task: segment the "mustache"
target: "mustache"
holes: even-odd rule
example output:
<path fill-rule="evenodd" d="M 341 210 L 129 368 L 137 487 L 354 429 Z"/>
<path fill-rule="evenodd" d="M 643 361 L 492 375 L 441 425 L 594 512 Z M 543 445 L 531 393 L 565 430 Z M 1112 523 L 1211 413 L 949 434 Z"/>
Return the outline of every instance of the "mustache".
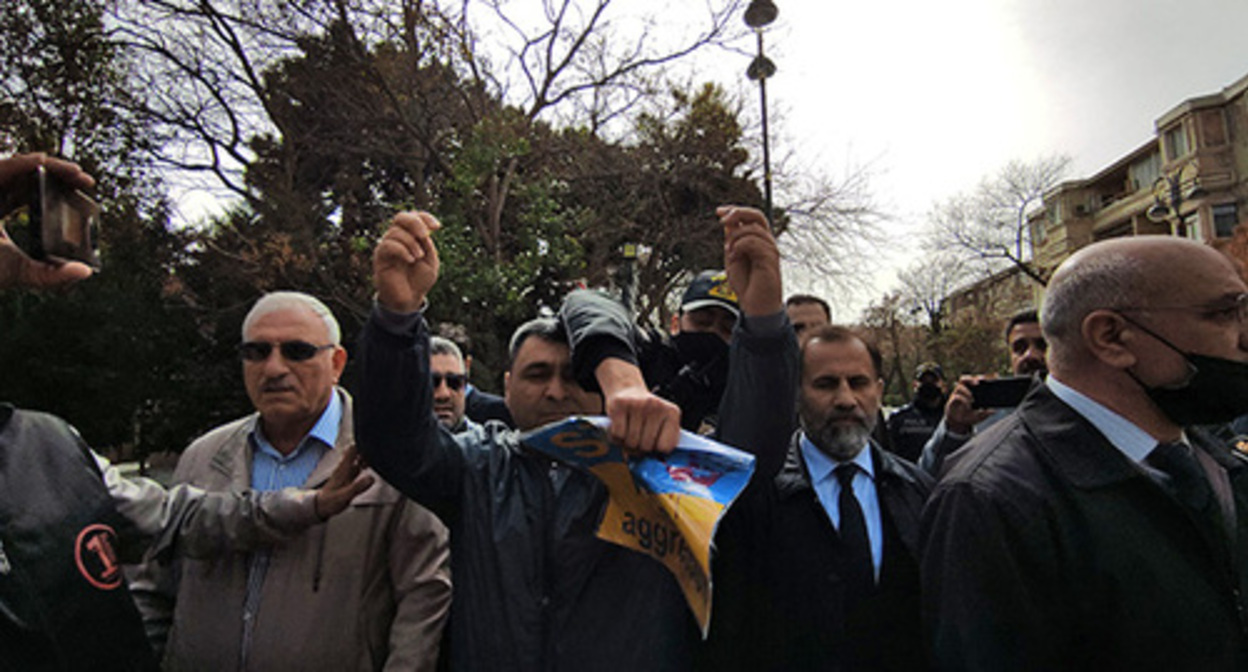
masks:
<path fill-rule="evenodd" d="M 292 387 L 284 377 L 266 380 L 262 383 L 260 388 L 261 392 L 278 392 L 290 390 Z"/>
<path fill-rule="evenodd" d="M 1039 372 L 1047 372 L 1046 361 L 1035 359 L 1029 359 L 1019 362 L 1018 373 L 1023 375 L 1027 375 Z"/>
<path fill-rule="evenodd" d="M 833 413 L 827 416 L 825 423 L 829 425 L 833 423 L 849 420 L 854 421 L 865 426 L 868 419 L 865 413 L 857 411 L 845 413 Z"/>

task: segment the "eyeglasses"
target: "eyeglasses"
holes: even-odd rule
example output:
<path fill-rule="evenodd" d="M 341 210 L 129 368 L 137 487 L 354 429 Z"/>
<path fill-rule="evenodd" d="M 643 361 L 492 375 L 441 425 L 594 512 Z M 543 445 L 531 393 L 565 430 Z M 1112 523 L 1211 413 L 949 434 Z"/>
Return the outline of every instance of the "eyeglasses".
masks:
<path fill-rule="evenodd" d="M 239 345 L 239 352 L 242 359 L 249 362 L 262 362 L 268 359 L 276 345 L 283 358 L 292 362 L 301 362 L 309 360 L 322 350 L 332 349 L 336 346 L 332 344 L 319 346 L 303 341 L 286 341 L 275 344 L 270 342 L 250 341 L 244 342 Z"/>
<path fill-rule="evenodd" d="M 435 372 L 431 373 L 432 387 L 435 389 L 441 386 L 444 380 L 450 390 L 457 391 L 463 388 L 466 383 L 467 379 L 466 375 L 453 373 L 443 374 Z"/>
<path fill-rule="evenodd" d="M 1236 321 L 1241 324 L 1248 323 L 1248 293 L 1241 293 L 1230 299 L 1201 306 L 1131 306 L 1115 308 L 1120 312 L 1136 311 L 1145 312 L 1152 311 L 1176 311 L 1196 313 L 1205 318 L 1215 321 Z"/>

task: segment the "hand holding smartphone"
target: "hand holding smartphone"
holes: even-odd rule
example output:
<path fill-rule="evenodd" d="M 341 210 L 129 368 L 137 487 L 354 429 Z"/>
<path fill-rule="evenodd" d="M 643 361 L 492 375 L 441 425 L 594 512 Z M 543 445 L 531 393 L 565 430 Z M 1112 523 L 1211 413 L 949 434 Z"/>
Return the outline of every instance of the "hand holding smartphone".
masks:
<path fill-rule="evenodd" d="M 1007 408 L 1019 405 L 1032 385 L 1034 379 L 1030 376 L 1011 377 L 990 379 L 982 379 L 969 387 L 972 397 L 972 408 Z"/>
<path fill-rule="evenodd" d="M 18 197 L 24 191 L 26 196 L 16 212 L 10 215 L 4 229 L 12 241 L 30 257 L 38 261 L 79 261 L 98 270 L 100 264 L 96 249 L 96 234 L 99 224 L 99 206 L 83 193 L 59 179 L 41 164 L 26 179 L 25 187 L 10 188 L 12 199 L 14 190 Z"/>

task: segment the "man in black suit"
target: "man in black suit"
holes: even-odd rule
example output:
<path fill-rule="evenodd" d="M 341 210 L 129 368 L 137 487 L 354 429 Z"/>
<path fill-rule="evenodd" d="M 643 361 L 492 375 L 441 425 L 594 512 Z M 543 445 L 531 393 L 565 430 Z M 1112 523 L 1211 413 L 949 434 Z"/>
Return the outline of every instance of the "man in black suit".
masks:
<path fill-rule="evenodd" d="M 924 514 L 922 552 L 924 619 L 936 668 L 970 670 L 1248 670 L 1247 565 L 1242 558 L 1248 542 L 1248 462 L 1190 426 L 1232 419 L 1248 405 L 1248 289 L 1231 261 L 1199 243 L 1171 237 L 1138 237 L 1101 242 L 1081 250 L 1058 269 L 1048 287 L 1040 322 L 1049 345 L 1047 382 L 1033 388 L 1015 413 L 977 436 L 953 457 Z"/>
<path fill-rule="evenodd" d="M 786 461 L 777 473 L 759 472 L 720 526 L 714 570 L 715 594 L 711 633 L 701 664 L 707 670 L 914 670 L 923 668 L 919 612 L 917 549 L 919 515 L 932 482 L 919 468 L 881 449 L 870 437 L 877 420 L 883 387 L 880 356 L 875 348 L 845 328 L 826 325 L 808 329 L 802 346 L 799 403 L 800 431 L 794 435 Z M 758 409 L 764 413 L 779 413 L 781 409 Z"/>

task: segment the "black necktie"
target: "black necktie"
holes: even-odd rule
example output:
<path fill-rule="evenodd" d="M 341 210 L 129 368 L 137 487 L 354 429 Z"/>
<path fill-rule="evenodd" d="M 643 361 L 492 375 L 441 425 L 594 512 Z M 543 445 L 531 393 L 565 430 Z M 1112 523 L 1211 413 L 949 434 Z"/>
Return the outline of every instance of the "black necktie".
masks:
<path fill-rule="evenodd" d="M 1153 467 L 1162 472 L 1169 478 L 1169 490 L 1180 502 L 1192 510 L 1203 514 L 1207 507 L 1212 496 L 1212 490 L 1207 478 L 1188 447 L 1181 443 L 1159 443 L 1145 460 Z"/>
<path fill-rule="evenodd" d="M 840 485 L 838 504 L 840 515 L 839 533 L 846 552 L 846 578 L 852 589 L 862 590 L 874 586 L 874 569 L 867 530 L 862 510 L 853 490 L 852 483 L 858 468 L 853 462 L 836 466 L 834 473 Z"/>
<path fill-rule="evenodd" d="M 1166 475 L 1169 480 L 1168 488 L 1178 501 L 1191 511 L 1199 524 L 1220 538 L 1225 536 L 1220 513 L 1214 503 L 1213 491 L 1207 476 L 1192 453 L 1192 449 L 1181 443 L 1161 443 L 1146 457 L 1146 462 Z"/>

